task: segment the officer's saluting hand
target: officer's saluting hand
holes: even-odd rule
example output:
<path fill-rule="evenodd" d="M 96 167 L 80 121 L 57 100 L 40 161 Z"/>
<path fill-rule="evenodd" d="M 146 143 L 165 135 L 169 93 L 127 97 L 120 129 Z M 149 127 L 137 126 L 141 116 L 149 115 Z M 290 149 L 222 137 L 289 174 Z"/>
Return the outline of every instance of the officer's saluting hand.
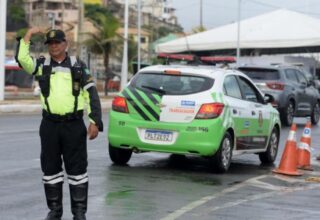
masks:
<path fill-rule="evenodd" d="M 47 216 L 46 220 L 61 219 L 62 215 L 62 186 L 64 181 L 63 162 L 68 177 L 71 199 L 71 209 L 75 220 L 81 220 L 86 219 L 85 214 L 87 210 L 88 179 L 87 170 L 87 134 L 90 140 L 97 137 L 99 131 L 103 131 L 103 124 L 101 118 L 101 106 L 97 91 L 92 77 L 86 65 L 80 60 L 73 56 L 70 56 L 66 51 L 68 44 L 65 33 L 60 30 L 51 30 L 45 34 L 46 39 L 45 43 L 48 47 L 49 56 L 35 59 L 31 57 L 29 52 L 30 42 L 32 35 L 45 32 L 42 28 L 34 27 L 29 29 L 23 38 L 18 39 L 18 46 L 16 59 L 20 66 L 27 72 L 34 75 L 39 82 L 41 90 L 41 99 L 43 110 L 42 114 L 43 116 L 40 127 L 41 149 L 41 166 L 43 173 L 43 180 L 48 207 L 50 211 Z M 83 111 L 86 102 L 89 121 L 89 125 L 87 130 L 83 120 Z"/>

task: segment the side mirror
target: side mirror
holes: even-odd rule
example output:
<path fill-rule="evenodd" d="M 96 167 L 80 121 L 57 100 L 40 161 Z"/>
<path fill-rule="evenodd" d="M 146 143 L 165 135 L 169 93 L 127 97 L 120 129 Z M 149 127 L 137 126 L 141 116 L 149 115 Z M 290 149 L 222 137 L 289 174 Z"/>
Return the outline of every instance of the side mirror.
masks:
<path fill-rule="evenodd" d="M 275 100 L 273 96 L 269 94 L 265 94 L 264 97 L 264 101 L 267 105 L 267 103 L 271 103 L 275 101 Z"/>
<path fill-rule="evenodd" d="M 316 79 L 315 78 L 312 82 L 313 86 L 317 89 L 320 89 L 320 80 Z"/>

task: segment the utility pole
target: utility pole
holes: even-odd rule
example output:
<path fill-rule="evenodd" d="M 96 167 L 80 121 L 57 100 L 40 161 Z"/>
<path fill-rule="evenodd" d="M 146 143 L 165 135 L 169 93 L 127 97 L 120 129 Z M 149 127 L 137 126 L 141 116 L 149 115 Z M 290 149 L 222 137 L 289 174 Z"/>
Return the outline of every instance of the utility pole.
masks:
<path fill-rule="evenodd" d="M 0 101 L 4 100 L 4 95 L 5 75 L 5 62 L 6 36 L 6 20 L 7 0 L 4 0 L 0 1 L 0 8 L 1 12 L 0 19 L 0 40 L 1 38 L 0 45 Z"/>
<path fill-rule="evenodd" d="M 141 67 L 141 0 L 137 0 L 138 14 L 138 37 L 137 35 L 138 40 L 137 41 L 138 45 L 136 46 L 138 46 L 137 51 L 138 49 L 137 56 L 137 71 L 139 71 Z"/>
<path fill-rule="evenodd" d="M 65 0 L 63 0 L 62 4 L 62 8 L 61 23 L 61 30 L 64 31 L 64 26 L 63 28 L 64 21 L 65 7 Z"/>
<path fill-rule="evenodd" d="M 200 27 L 202 30 L 203 26 L 203 0 L 200 0 Z"/>
<path fill-rule="evenodd" d="M 240 63 L 239 62 L 241 50 L 240 52 L 240 28 L 241 12 L 241 1 L 243 0 L 238 0 L 238 17 L 237 21 L 238 19 L 237 32 L 237 44 L 236 59 L 236 63 L 238 67 Z"/>
<path fill-rule="evenodd" d="M 121 76 L 121 80 L 120 87 L 121 85 L 121 90 L 123 90 L 127 83 L 128 73 L 128 16 L 129 4 L 129 0 L 125 0 L 125 6 L 124 25 L 124 37 L 123 56 L 122 67 Z"/>
<path fill-rule="evenodd" d="M 80 48 L 80 43 L 82 43 L 82 38 L 83 24 L 84 14 L 83 10 L 84 12 L 84 7 L 83 0 L 78 0 L 78 5 L 79 3 L 78 8 L 79 8 L 78 13 L 79 13 L 78 15 L 79 19 L 78 28 L 77 38 L 78 42 L 78 51 L 80 54 L 81 46 Z"/>

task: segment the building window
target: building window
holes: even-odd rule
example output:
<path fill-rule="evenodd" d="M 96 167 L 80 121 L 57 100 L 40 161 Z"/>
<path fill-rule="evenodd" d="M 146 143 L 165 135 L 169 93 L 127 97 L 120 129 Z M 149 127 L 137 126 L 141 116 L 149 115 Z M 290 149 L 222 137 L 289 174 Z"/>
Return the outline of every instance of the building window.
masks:
<path fill-rule="evenodd" d="M 141 37 L 140 40 L 141 43 L 146 43 L 146 38 L 145 37 Z"/>

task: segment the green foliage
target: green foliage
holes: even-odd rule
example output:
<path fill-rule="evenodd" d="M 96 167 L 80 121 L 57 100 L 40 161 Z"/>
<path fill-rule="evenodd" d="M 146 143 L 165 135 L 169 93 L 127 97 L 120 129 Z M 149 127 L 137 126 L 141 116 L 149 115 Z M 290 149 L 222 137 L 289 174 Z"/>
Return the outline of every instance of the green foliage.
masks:
<path fill-rule="evenodd" d="M 23 3 L 22 0 L 14 0 L 9 2 L 8 3 L 8 8 L 7 6 L 8 12 L 9 16 L 10 14 L 10 19 L 14 22 L 20 22 L 25 20 L 25 11 L 23 7 Z"/>
<path fill-rule="evenodd" d="M 117 18 L 116 18 L 105 8 L 98 5 L 85 5 L 85 15 L 93 24 L 98 31 L 97 33 L 84 33 L 90 38 L 86 41 L 86 45 L 95 53 L 99 53 L 104 55 L 104 62 L 105 68 L 108 72 L 109 56 L 115 48 L 116 38 L 116 32 L 120 24 Z"/>
<path fill-rule="evenodd" d="M 198 26 L 193 28 L 192 29 L 192 33 L 198 33 L 206 31 L 206 28 L 203 26 Z"/>
<path fill-rule="evenodd" d="M 26 28 L 22 28 L 18 30 L 17 33 L 17 37 L 21 37 L 25 36 L 26 33 L 28 29 Z"/>
<path fill-rule="evenodd" d="M 166 36 L 171 33 L 173 32 L 173 31 L 165 27 L 159 27 L 157 33 L 158 31 L 158 37 L 160 38 Z"/>
<path fill-rule="evenodd" d="M 15 31 L 21 28 L 26 27 L 28 26 L 25 17 L 26 19 L 26 14 L 23 5 L 24 5 L 22 0 L 10 0 L 12 1 L 8 1 L 7 12 L 7 31 Z"/>
<path fill-rule="evenodd" d="M 102 7 L 98 4 L 85 4 L 85 17 L 87 17 L 94 21 L 99 22 L 100 19 L 96 18 L 95 14 L 102 14 L 110 19 L 112 19 L 114 18 L 113 14 L 107 9 L 108 8 Z"/>

